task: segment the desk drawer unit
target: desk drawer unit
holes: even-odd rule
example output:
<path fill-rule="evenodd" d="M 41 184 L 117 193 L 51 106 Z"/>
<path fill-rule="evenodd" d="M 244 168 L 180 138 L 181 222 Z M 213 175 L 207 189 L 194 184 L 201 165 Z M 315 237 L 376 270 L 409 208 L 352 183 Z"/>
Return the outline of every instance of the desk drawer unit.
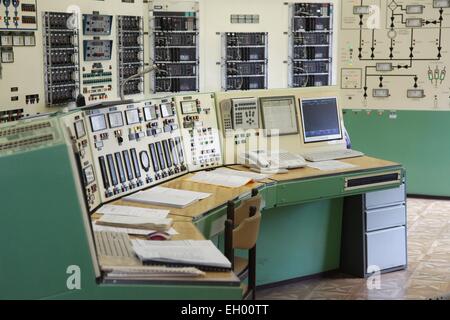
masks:
<path fill-rule="evenodd" d="M 366 216 L 366 231 L 372 231 L 406 225 L 406 206 L 403 204 L 394 206 L 383 208 L 368 210 L 365 212 Z"/>
<path fill-rule="evenodd" d="M 372 267 L 379 270 L 388 270 L 388 269 L 406 265 L 406 240 L 405 233 L 406 229 L 405 226 L 398 227 L 371 232 L 366 234 L 367 258 L 367 268 L 373 270 Z"/>
<path fill-rule="evenodd" d="M 341 268 L 343 272 L 363 277 L 369 276 L 372 271 L 379 270 L 383 272 L 396 271 L 407 267 L 407 229 L 405 183 L 400 187 L 348 197 L 344 200 L 343 224 L 341 254 Z"/>
<path fill-rule="evenodd" d="M 372 192 L 365 194 L 365 208 L 370 209 L 389 206 L 405 202 L 405 186 L 404 184 L 397 188 L 391 189 Z"/>

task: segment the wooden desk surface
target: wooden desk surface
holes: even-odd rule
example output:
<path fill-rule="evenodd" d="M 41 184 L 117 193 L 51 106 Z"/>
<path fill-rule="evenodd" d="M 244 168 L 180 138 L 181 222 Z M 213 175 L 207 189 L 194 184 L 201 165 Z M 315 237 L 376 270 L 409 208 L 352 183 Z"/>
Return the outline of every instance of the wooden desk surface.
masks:
<path fill-rule="evenodd" d="M 122 200 L 115 201 L 114 204 L 121 205 L 126 205 L 138 207 L 170 210 L 170 216 L 174 221 L 174 228 L 180 234 L 173 237 L 173 240 L 204 240 L 204 237 L 192 222 L 193 218 L 204 214 L 221 206 L 225 205 L 227 201 L 232 200 L 250 193 L 253 188 L 259 187 L 265 183 L 272 182 L 280 182 L 318 177 L 349 172 L 358 172 L 373 169 L 380 169 L 400 166 L 400 164 L 388 161 L 365 156 L 356 158 L 341 160 L 343 162 L 355 165 L 356 167 L 344 170 L 328 171 L 323 171 L 308 167 L 291 170 L 285 174 L 272 175 L 266 182 L 249 184 L 241 188 L 228 188 L 204 184 L 188 181 L 191 174 L 181 177 L 161 185 L 170 188 L 202 192 L 212 193 L 211 196 L 192 205 L 182 209 L 131 202 L 127 202 Z M 200 284 L 225 283 L 237 285 L 240 281 L 233 272 L 207 272 L 205 277 L 186 279 L 187 283 Z M 184 280 L 180 279 L 160 278 L 158 282 L 165 282 L 183 284 Z M 232 166 L 231 168 L 236 170 L 249 171 L 249 169 L 242 166 Z M 99 215 L 96 214 L 91 217 L 95 220 Z"/>
<path fill-rule="evenodd" d="M 114 202 L 116 204 L 133 206 L 145 208 L 163 209 L 170 210 L 171 215 L 175 216 L 184 217 L 191 220 L 208 212 L 224 205 L 230 200 L 232 200 L 250 193 L 252 189 L 260 187 L 262 183 L 250 183 L 240 188 L 229 188 L 188 181 L 192 174 L 189 174 L 163 184 L 161 186 L 175 189 L 186 190 L 213 194 L 209 197 L 199 201 L 185 208 L 176 208 L 164 206 L 151 205 L 125 201 L 121 200 Z"/>
<path fill-rule="evenodd" d="M 171 240 L 205 240 L 205 238 L 204 237 L 192 222 L 174 222 L 173 228 L 179 233 L 178 235 L 174 235 Z"/>
<path fill-rule="evenodd" d="M 277 182 L 283 182 L 292 180 L 307 179 L 324 176 L 344 173 L 351 172 L 356 172 L 363 171 L 373 169 L 380 169 L 392 167 L 400 166 L 400 164 L 393 162 L 385 160 L 378 159 L 366 156 L 362 157 L 347 159 L 343 159 L 339 161 L 357 166 L 352 168 L 346 169 L 341 169 L 333 171 L 324 171 L 313 168 L 308 167 L 289 170 L 289 172 L 284 174 L 280 174 L 272 175 L 270 179 Z M 249 169 L 243 166 L 234 166 L 231 168 L 238 170 L 249 171 Z"/>
<path fill-rule="evenodd" d="M 205 275 L 201 277 L 192 277 L 182 278 L 160 277 L 157 279 L 142 282 L 144 283 L 153 284 L 158 284 L 160 283 L 174 285 L 218 285 L 223 284 L 236 286 L 240 286 L 240 279 L 231 271 L 229 272 L 205 272 Z M 172 240 L 206 240 L 203 236 L 191 221 L 179 222 L 175 221 L 173 228 L 180 234 L 172 236 Z M 100 217 L 99 213 L 92 216 L 92 220 L 94 221 Z M 138 238 L 142 239 L 144 237 L 136 236 L 132 236 L 131 238 Z"/>

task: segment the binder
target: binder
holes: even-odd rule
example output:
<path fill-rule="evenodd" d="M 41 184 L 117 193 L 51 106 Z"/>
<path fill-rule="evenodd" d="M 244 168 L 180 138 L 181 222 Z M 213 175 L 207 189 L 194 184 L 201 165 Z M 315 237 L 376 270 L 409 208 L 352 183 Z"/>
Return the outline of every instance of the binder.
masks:
<path fill-rule="evenodd" d="M 193 240 L 181 241 L 158 241 L 136 240 L 131 240 L 135 253 L 144 265 L 154 265 L 174 267 L 194 267 L 200 270 L 205 271 L 227 272 L 231 270 L 231 263 L 214 245 L 210 240 L 201 240 L 197 241 Z"/>

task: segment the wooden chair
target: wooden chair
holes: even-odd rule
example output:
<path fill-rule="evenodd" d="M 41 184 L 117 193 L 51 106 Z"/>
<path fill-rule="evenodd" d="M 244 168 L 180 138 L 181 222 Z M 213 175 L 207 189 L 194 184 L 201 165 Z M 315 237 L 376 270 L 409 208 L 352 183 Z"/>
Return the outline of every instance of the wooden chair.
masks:
<path fill-rule="evenodd" d="M 228 202 L 227 211 L 227 219 L 225 223 L 225 255 L 230 261 L 234 271 L 242 281 L 248 278 L 248 284 L 243 297 L 246 299 L 250 298 L 255 301 L 256 285 L 256 244 L 259 233 L 261 217 L 260 208 L 262 200 L 256 189 L 252 191 L 252 198 L 242 201 L 241 205 L 236 208 L 233 202 Z M 243 258 L 236 256 L 234 251 L 239 249 L 244 250 L 248 250 L 248 259 Z"/>

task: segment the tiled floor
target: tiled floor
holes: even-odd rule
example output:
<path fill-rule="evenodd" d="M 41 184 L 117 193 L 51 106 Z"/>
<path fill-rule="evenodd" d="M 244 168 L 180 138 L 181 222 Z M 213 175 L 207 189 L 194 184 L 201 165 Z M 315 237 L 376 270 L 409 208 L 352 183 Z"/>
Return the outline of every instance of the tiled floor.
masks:
<path fill-rule="evenodd" d="M 374 284 L 379 289 L 368 289 L 367 280 L 340 274 L 333 274 L 323 278 L 312 279 L 268 289 L 257 290 L 257 299 L 396 299 L 425 299 L 432 298 L 450 293 L 450 201 L 419 199 L 408 199 L 408 270 L 400 271 L 382 275 L 378 286 Z"/>

